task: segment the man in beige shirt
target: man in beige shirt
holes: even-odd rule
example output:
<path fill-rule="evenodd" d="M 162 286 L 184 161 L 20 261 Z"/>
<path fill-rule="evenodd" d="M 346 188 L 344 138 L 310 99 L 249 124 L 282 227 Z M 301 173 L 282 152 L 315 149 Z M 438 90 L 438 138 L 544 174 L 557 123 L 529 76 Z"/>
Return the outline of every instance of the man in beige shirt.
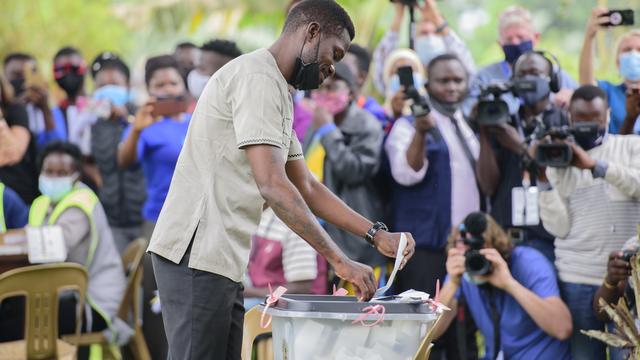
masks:
<path fill-rule="evenodd" d="M 319 252 L 333 267 L 338 276 L 355 284 L 362 300 L 370 300 L 375 290 L 375 282 L 371 268 L 348 259 L 334 243 L 316 220 L 317 216 L 345 230 L 363 237 L 385 255 L 394 257 L 401 234 L 387 232 L 384 224 L 371 222 L 350 209 L 311 175 L 304 162 L 300 145 L 292 128 L 293 105 L 289 87 L 305 90 L 317 88 L 322 81 L 334 73 L 333 64 L 344 56 L 354 36 L 353 24 L 344 9 L 332 0 L 306 0 L 294 7 L 288 15 L 282 35 L 269 49 L 261 49 L 233 60 L 217 72 L 208 82 L 197 104 L 183 148 L 177 164 L 170 189 L 156 226 L 150 245 L 171 359 L 239 359 L 242 338 L 243 298 L 241 281 L 248 263 L 252 234 L 257 228 L 263 208 L 266 204 L 293 230 Z M 413 255 L 414 241 L 408 233 L 405 262 Z"/>

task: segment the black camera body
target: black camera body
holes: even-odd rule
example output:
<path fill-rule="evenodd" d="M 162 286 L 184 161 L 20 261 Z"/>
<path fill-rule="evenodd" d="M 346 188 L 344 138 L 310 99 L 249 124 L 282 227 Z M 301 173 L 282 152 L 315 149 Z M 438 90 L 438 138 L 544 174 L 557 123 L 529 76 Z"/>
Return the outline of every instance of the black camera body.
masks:
<path fill-rule="evenodd" d="M 540 144 L 537 149 L 535 156 L 535 160 L 538 165 L 544 167 L 555 167 L 564 168 L 570 166 L 573 159 L 573 152 L 570 146 L 566 144 L 550 143 L 552 144 Z M 598 124 L 595 122 L 580 122 L 570 126 L 554 127 L 547 129 L 536 129 L 537 137 L 539 139 L 549 136 L 553 139 L 578 139 L 582 137 L 589 138 L 595 136 L 598 132 Z"/>
<path fill-rule="evenodd" d="M 430 108 L 427 99 L 420 94 L 414 83 L 413 74 L 413 68 L 409 66 L 398 67 L 397 73 L 401 84 L 404 88 L 407 99 L 413 100 L 411 107 L 412 115 L 415 117 L 420 117 L 425 116 L 430 113 Z"/>
<path fill-rule="evenodd" d="M 486 216 L 480 212 L 475 212 L 470 214 L 466 217 L 460 230 L 463 242 L 470 248 L 465 253 L 465 271 L 471 276 L 482 276 L 490 274 L 493 270 L 492 265 L 480 251 L 484 247 L 485 241 L 482 235 L 487 227 L 487 223 Z"/>
<path fill-rule="evenodd" d="M 413 7 L 418 5 L 417 0 L 391 0 L 391 2 L 404 4 L 404 5 L 408 6 Z"/>
<path fill-rule="evenodd" d="M 465 269 L 467 273 L 471 276 L 482 276 L 487 275 L 491 273 L 493 269 L 491 263 L 487 260 L 485 256 L 480 253 L 480 249 L 482 249 L 484 245 L 484 240 L 481 238 L 477 239 L 474 235 L 471 239 L 466 239 L 465 243 L 470 246 L 470 249 L 465 252 Z"/>
<path fill-rule="evenodd" d="M 620 258 L 622 260 L 626 262 L 630 262 L 632 257 L 638 254 L 636 250 L 625 250 Z"/>
<path fill-rule="evenodd" d="M 491 84 L 482 87 L 477 108 L 477 119 L 478 125 L 487 126 L 494 126 L 508 123 L 510 119 L 510 114 L 508 104 L 499 97 L 503 94 L 510 93 L 516 95 L 528 92 L 535 92 L 537 88 L 536 82 L 529 80 L 515 80 L 511 81 Z"/>
<path fill-rule="evenodd" d="M 616 10 L 611 10 L 600 17 L 609 17 L 610 21 L 601 25 L 605 27 L 624 26 L 631 26 L 635 24 L 634 15 L 634 11 L 631 9 L 620 9 Z"/>

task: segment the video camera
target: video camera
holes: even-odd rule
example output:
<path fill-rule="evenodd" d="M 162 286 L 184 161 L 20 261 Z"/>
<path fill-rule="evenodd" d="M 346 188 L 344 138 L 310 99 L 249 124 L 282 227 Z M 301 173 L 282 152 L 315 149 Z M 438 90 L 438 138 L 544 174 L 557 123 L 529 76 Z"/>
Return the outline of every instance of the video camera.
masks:
<path fill-rule="evenodd" d="M 486 229 L 487 225 L 486 216 L 480 212 L 475 212 L 470 214 L 466 217 L 460 230 L 462 238 L 465 244 L 469 246 L 469 250 L 465 251 L 465 271 L 471 276 L 481 276 L 490 274 L 493 270 L 491 263 L 487 260 L 485 256 L 480 253 L 480 249 L 484 248 L 485 241 L 482 235 Z"/>
<path fill-rule="evenodd" d="M 546 129 L 541 123 L 536 130 L 536 136 L 539 140 L 549 135 L 552 139 L 560 139 L 562 140 L 569 139 L 573 140 L 583 138 L 591 138 L 598 133 L 598 124 L 595 122 L 578 122 L 571 126 L 553 127 Z M 573 159 L 573 152 L 570 145 L 563 143 L 552 143 L 548 144 L 540 144 L 537 149 L 535 156 L 535 161 L 539 166 L 548 167 L 557 167 L 561 168 L 570 166 Z"/>
<path fill-rule="evenodd" d="M 637 255 L 638 251 L 636 250 L 625 250 L 620 258 L 622 260 L 626 262 L 630 262 L 632 257 L 636 255 Z"/>
<path fill-rule="evenodd" d="M 499 97 L 503 94 L 512 92 L 515 96 L 527 92 L 535 92 L 537 88 L 536 82 L 529 80 L 516 80 L 512 81 L 489 84 L 482 87 L 477 108 L 477 119 L 478 125 L 493 126 L 508 123 L 510 119 L 510 114 L 508 104 Z"/>
<path fill-rule="evenodd" d="M 430 113 L 430 108 L 428 104 L 427 99 L 419 93 L 414 82 L 413 74 L 413 70 L 411 66 L 404 66 L 398 68 L 397 73 L 399 77 L 400 83 L 404 88 L 407 99 L 412 99 L 413 103 L 411 106 L 412 116 L 417 117 L 425 116 Z"/>

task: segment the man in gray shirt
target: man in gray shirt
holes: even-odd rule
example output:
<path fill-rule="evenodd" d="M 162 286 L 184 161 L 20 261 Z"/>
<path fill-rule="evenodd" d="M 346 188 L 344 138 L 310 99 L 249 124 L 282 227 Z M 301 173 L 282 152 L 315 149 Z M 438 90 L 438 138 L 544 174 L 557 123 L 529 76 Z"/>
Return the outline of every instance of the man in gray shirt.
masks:
<path fill-rule="evenodd" d="M 335 244 L 316 220 L 317 216 L 347 231 L 364 237 L 384 255 L 395 257 L 401 234 L 387 232 L 383 223 L 373 223 L 349 208 L 311 175 L 303 160 L 301 147 L 292 128 L 293 106 L 290 89 L 307 90 L 316 88 L 335 72 L 333 65 L 343 58 L 354 35 L 353 25 L 346 11 L 332 0 L 306 0 L 295 6 L 288 15 L 282 35 L 269 49 L 261 49 L 234 59 L 213 75 L 198 101 L 175 171 L 170 188 L 150 243 L 171 359 L 239 359 L 242 339 L 243 305 L 242 278 L 248 264 L 252 233 L 257 229 L 263 208 L 269 205 L 279 218 L 320 253 L 333 267 L 338 276 L 354 284 L 361 300 L 370 300 L 375 290 L 372 268 L 350 260 Z M 404 263 L 413 255 L 414 241 L 408 233 Z"/>

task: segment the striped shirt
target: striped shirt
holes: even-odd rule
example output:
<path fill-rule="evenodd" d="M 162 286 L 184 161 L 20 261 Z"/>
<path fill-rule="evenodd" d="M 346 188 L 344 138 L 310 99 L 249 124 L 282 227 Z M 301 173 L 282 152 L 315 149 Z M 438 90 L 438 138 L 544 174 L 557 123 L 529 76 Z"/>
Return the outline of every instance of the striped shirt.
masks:
<path fill-rule="evenodd" d="M 556 264 L 560 280 L 573 283 L 593 285 L 600 285 L 606 273 L 606 266 L 609 253 L 621 249 L 626 241 L 636 233 L 636 227 L 640 220 L 640 136 L 630 135 L 625 136 L 609 135 L 604 144 L 588 151 L 593 159 L 606 162 L 608 166 L 604 179 L 598 178 L 594 179 L 590 171 L 574 168 L 547 168 L 547 174 L 554 190 L 540 192 L 540 215 L 544 226 L 548 231 L 556 236 Z"/>
<path fill-rule="evenodd" d="M 315 280 L 318 275 L 317 253 L 309 244 L 290 229 L 278 218 L 270 207 L 263 212 L 260 223 L 254 236 L 273 241 L 281 242 L 282 255 L 282 267 L 284 271 L 284 276 L 287 282 Z M 271 250 L 268 245 L 261 250 L 267 252 Z"/>

